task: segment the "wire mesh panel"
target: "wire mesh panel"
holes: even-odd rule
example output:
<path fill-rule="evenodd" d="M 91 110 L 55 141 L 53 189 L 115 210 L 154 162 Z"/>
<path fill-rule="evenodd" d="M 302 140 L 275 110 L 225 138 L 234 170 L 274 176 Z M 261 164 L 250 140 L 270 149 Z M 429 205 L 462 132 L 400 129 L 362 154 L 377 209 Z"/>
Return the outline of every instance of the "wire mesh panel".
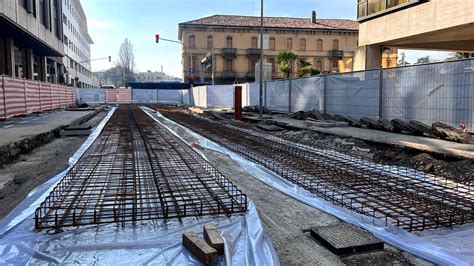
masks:
<path fill-rule="evenodd" d="M 248 85 L 249 105 L 254 106 L 260 105 L 259 104 L 260 83 L 256 82 L 257 83 L 249 83 Z M 264 88 L 262 88 L 263 90 L 263 95 L 264 93 Z M 265 98 L 265 95 L 264 96 Z"/>
<path fill-rule="evenodd" d="M 133 89 L 132 94 L 134 103 L 157 103 L 157 90 L 149 89 Z"/>
<path fill-rule="evenodd" d="M 212 108 L 232 108 L 234 105 L 234 86 L 232 85 L 209 85 L 211 86 L 207 86 L 207 107 Z"/>
<path fill-rule="evenodd" d="M 95 224 L 146 220 L 179 218 L 191 216 L 215 215 L 247 212 L 247 197 L 193 149 L 159 123 L 155 121 L 136 106 L 128 106 L 120 105 L 96 140 L 35 211 L 35 228 L 38 229 Z"/>
<path fill-rule="evenodd" d="M 79 88 L 77 91 L 77 99 L 79 102 L 83 102 L 89 104 L 95 104 L 102 103 L 106 102 L 105 89 L 99 88 Z"/>
<path fill-rule="evenodd" d="M 312 77 L 310 78 L 296 79 L 292 80 L 291 95 L 291 106 L 292 112 L 301 111 L 308 111 L 316 109 L 316 110 L 323 111 L 324 101 L 324 77 Z"/>
<path fill-rule="evenodd" d="M 392 119 L 398 118 L 406 121 L 417 120 L 427 124 L 438 122 L 443 122 L 454 127 L 459 127 L 459 123 L 464 123 L 470 129 L 474 129 L 474 60 L 463 60 L 465 61 L 449 62 L 414 66 L 388 69 L 385 69 L 383 75 L 383 118 Z"/>
<path fill-rule="evenodd" d="M 331 114 L 337 114 L 355 117 L 356 118 L 365 117 L 378 118 L 379 112 L 379 96 L 380 70 L 370 70 L 368 71 L 355 72 L 331 75 L 327 75 L 327 89 L 326 102 L 327 112 Z"/>
<path fill-rule="evenodd" d="M 289 108 L 289 80 L 278 80 L 274 81 L 268 81 L 266 84 L 266 107 L 273 111 L 288 112 Z"/>

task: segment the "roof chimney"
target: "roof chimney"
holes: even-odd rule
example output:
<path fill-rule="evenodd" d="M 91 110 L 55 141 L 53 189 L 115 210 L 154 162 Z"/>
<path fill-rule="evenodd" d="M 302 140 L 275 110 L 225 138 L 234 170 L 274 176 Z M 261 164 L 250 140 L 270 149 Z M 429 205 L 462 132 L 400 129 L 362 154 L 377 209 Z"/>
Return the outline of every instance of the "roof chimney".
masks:
<path fill-rule="evenodd" d="M 312 13 L 311 19 L 311 23 L 315 24 L 316 22 L 316 11 L 313 10 Z"/>

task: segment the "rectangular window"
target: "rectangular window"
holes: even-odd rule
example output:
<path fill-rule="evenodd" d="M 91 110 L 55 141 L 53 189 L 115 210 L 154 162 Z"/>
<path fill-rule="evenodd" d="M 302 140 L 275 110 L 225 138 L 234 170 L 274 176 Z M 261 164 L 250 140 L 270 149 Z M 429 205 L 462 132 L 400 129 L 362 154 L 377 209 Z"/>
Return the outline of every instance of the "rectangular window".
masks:
<path fill-rule="evenodd" d="M 208 49 L 212 49 L 213 47 L 213 37 L 214 36 L 211 35 L 207 36 L 207 47 Z"/>
<path fill-rule="evenodd" d="M 251 48 L 253 49 L 257 49 L 258 47 L 258 38 L 256 37 L 252 37 L 251 40 Z"/>
<path fill-rule="evenodd" d="M 402 8 L 409 5 L 413 5 L 426 1 L 420 0 L 358 0 L 358 8 L 357 15 L 359 19 L 373 15 L 382 14 L 388 9 L 395 9 Z"/>
<path fill-rule="evenodd" d="M 306 51 L 306 39 L 302 38 L 301 40 L 300 38 L 300 50 L 302 51 Z"/>
<path fill-rule="evenodd" d="M 227 38 L 226 36 L 226 48 L 232 48 L 233 46 L 233 41 L 232 37 L 228 36 Z"/>
<path fill-rule="evenodd" d="M 275 37 L 274 39 L 273 37 L 269 39 L 269 50 L 270 50 L 274 51 L 275 49 Z"/>
<path fill-rule="evenodd" d="M 339 50 L 339 40 L 338 39 L 334 39 L 333 42 L 333 50 Z"/>
<path fill-rule="evenodd" d="M 369 15 L 383 11 L 386 7 L 385 6 L 385 0 L 368 0 L 368 15 Z"/>
<path fill-rule="evenodd" d="M 225 71 L 232 71 L 233 69 L 233 60 L 231 59 L 225 59 Z"/>
<path fill-rule="evenodd" d="M 287 38 L 287 48 L 288 50 L 292 50 L 293 48 L 293 39 L 291 38 Z"/>
<path fill-rule="evenodd" d="M 317 51 L 319 52 L 323 51 L 323 41 L 322 39 L 318 39 L 317 42 Z"/>
<path fill-rule="evenodd" d="M 268 61 L 268 63 L 272 64 L 271 65 L 272 73 L 276 73 L 276 67 L 275 58 L 269 58 Z"/>
<path fill-rule="evenodd" d="M 254 74 L 255 72 L 255 66 L 257 62 L 257 60 L 249 60 L 249 73 L 250 73 Z"/>
<path fill-rule="evenodd" d="M 195 37 L 196 36 L 192 35 L 190 36 L 189 37 L 189 44 L 188 42 L 189 48 L 193 48 L 197 47 L 195 45 Z"/>

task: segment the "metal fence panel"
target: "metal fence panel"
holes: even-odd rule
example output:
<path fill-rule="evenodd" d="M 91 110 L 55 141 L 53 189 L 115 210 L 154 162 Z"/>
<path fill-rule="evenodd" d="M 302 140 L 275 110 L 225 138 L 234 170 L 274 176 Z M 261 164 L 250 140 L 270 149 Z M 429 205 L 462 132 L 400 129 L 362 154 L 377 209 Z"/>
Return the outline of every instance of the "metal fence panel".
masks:
<path fill-rule="evenodd" d="M 291 99 L 291 112 L 302 111 L 308 111 L 316 109 L 316 110 L 323 111 L 324 101 L 324 78 L 320 76 L 308 78 L 298 79 L 292 80 Z"/>
<path fill-rule="evenodd" d="M 161 103 L 179 103 L 183 102 L 183 96 L 181 90 L 157 90 L 157 101 Z"/>
<path fill-rule="evenodd" d="M 406 121 L 417 120 L 430 125 L 434 122 L 442 122 L 455 127 L 459 127 L 460 123 L 464 123 L 471 131 L 474 127 L 474 60 L 463 60 L 465 61 L 450 62 L 389 69 L 384 69 L 383 80 L 383 117 L 387 119 L 393 119 L 397 118 Z"/>
<path fill-rule="evenodd" d="M 190 95 L 189 91 L 191 90 L 187 89 L 184 89 L 186 90 L 182 90 L 183 100 L 183 104 L 189 105 L 191 104 L 190 101 Z"/>
<path fill-rule="evenodd" d="M 257 83 L 249 83 L 248 87 L 248 91 L 249 105 L 252 106 L 258 106 L 259 104 L 259 97 L 260 83 L 256 82 Z"/>
<path fill-rule="evenodd" d="M 88 104 L 95 104 L 104 103 L 106 102 L 105 89 L 99 88 L 79 88 L 77 91 L 77 99 L 79 103 L 84 102 Z"/>
<path fill-rule="evenodd" d="M 270 110 L 284 112 L 288 112 L 289 108 L 289 80 L 278 80 L 276 81 L 267 81 L 266 94 L 266 105 Z"/>
<path fill-rule="evenodd" d="M 192 98 L 192 103 L 194 106 L 206 108 L 207 106 L 207 86 L 199 86 L 197 87 L 193 87 L 191 91 L 192 95 L 191 100 Z"/>
<path fill-rule="evenodd" d="M 133 102 L 138 103 L 156 103 L 157 101 L 157 90 L 149 89 L 133 89 L 132 96 L 133 94 Z"/>
<path fill-rule="evenodd" d="M 207 107 L 212 108 L 232 108 L 234 104 L 234 86 L 232 85 L 209 85 L 211 86 L 207 86 Z"/>
<path fill-rule="evenodd" d="M 332 74 L 327 76 L 326 101 L 326 112 L 333 114 L 337 114 L 355 117 L 355 118 L 368 117 L 378 119 L 379 113 L 379 98 L 380 70 L 370 70 L 368 71 L 355 72 L 338 74 Z"/>

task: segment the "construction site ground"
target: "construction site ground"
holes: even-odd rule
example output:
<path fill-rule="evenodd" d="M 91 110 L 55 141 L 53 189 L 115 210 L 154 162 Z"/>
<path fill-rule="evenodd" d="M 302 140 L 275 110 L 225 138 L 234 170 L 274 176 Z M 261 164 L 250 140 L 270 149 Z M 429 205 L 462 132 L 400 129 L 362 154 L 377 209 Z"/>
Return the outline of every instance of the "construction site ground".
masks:
<path fill-rule="evenodd" d="M 378 144 L 382 144 L 417 150 L 425 152 L 435 153 L 448 156 L 463 157 L 469 159 L 474 159 L 474 143 L 466 144 L 458 143 L 444 140 L 431 138 L 427 137 L 393 133 L 376 130 L 361 128 L 347 126 L 345 127 L 337 127 L 325 128 L 305 125 L 305 121 L 286 117 L 280 117 L 276 116 L 271 119 L 265 119 L 269 123 L 286 124 L 291 127 L 296 127 L 325 134 L 331 134 L 347 138 L 347 137 L 361 140 Z"/>
<path fill-rule="evenodd" d="M 4 217 L 19 203 L 24 199 L 29 192 L 49 178 L 56 175 L 66 169 L 69 159 L 82 144 L 87 137 L 67 137 L 65 138 L 54 138 L 43 143 L 37 143 L 39 147 L 26 154 L 22 154 L 12 162 L 5 165 L 0 170 L 0 219 Z M 61 126 L 65 126 L 93 113 L 90 111 L 82 112 L 70 111 L 57 111 L 50 116 L 40 115 L 43 119 L 34 120 L 37 122 L 30 122 L 27 131 L 21 134 L 17 132 L 16 136 L 12 131 L 4 132 L 2 128 L 2 137 L 4 136 L 12 141 L 18 140 L 22 138 L 26 135 L 31 138 L 41 133 Z M 96 126 L 106 115 L 107 111 L 101 111 L 85 123 L 92 126 Z M 14 121 L 21 121 L 26 118 L 14 119 Z M 5 120 L 4 124 L 14 124 Z"/>
<path fill-rule="evenodd" d="M 385 251 L 342 257 L 336 256 L 313 240 L 309 235 L 309 229 L 314 226 L 328 226 L 342 222 L 334 217 L 302 203 L 276 190 L 257 179 L 243 169 L 231 159 L 224 155 L 198 147 L 214 166 L 248 195 L 255 203 L 267 234 L 271 239 L 282 265 L 335 265 L 339 264 L 360 265 L 381 265 L 430 264 L 425 261 L 386 245 Z M 462 174 L 459 169 L 473 169 L 473 160 L 448 158 L 428 152 L 414 148 L 407 149 L 402 146 L 387 143 L 383 145 L 361 140 L 357 137 L 351 137 L 329 132 L 301 131 L 286 131 L 273 133 L 280 137 L 297 142 L 319 147 L 331 146 L 340 151 L 360 154 L 381 162 L 386 162 L 413 167 L 422 168 L 428 171 L 444 171 L 454 177 L 462 178 Z M 57 138 L 27 154 L 23 154 L 19 158 L 0 169 L 0 218 L 2 218 L 18 204 L 30 191 L 50 177 L 57 174 L 66 168 L 68 160 L 84 141 L 85 137 L 70 137 L 66 138 Z M 90 120 L 87 124 L 97 125 L 107 113 L 101 112 Z M 193 142 L 192 136 L 183 131 L 179 133 L 189 142 Z M 253 127 L 252 124 L 244 123 L 242 127 Z M 30 132 L 37 132 L 33 127 Z M 466 173 L 467 178 L 473 174 Z M 7 124 L 0 124 L 0 128 Z M 11 137 L 14 142 L 13 133 Z"/>

